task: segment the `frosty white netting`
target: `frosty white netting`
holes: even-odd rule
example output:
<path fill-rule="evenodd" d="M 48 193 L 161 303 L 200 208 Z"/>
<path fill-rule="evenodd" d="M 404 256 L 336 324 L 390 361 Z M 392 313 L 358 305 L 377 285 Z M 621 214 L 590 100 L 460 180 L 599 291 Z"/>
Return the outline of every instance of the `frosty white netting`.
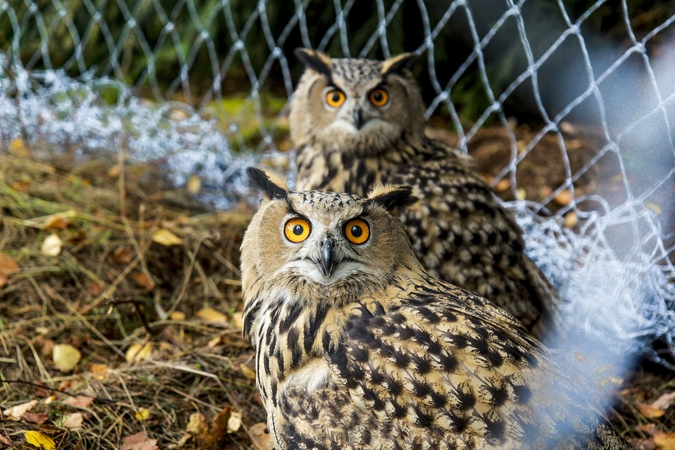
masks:
<path fill-rule="evenodd" d="M 498 126 L 511 155 L 492 177 L 493 186 L 505 179 L 514 199 L 531 198 L 521 189 L 523 171 L 546 139 L 553 142 L 564 177 L 535 201 L 516 200 L 510 203 L 525 231 L 529 253 L 562 292 L 566 317 L 620 352 L 638 352 L 671 367 L 675 333 L 674 240 L 675 144 L 672 124 L 675 111 L 675 8 L 656 3 L 649 12 L 648 29 L 634 2 L 467 0 L 439 2 L 416 0 L 334 1 L 330 4 L 308 1 L 183 0 L 176 2 L 156 0 L 4 1 L 0 5 L 0 144 L 5 150 L 16 137 L 87 151 L 118 150 L 123 141 L 132 158 L 165 160 L 181 184 L 190 173 L 199 173 L 219 208 L 247 193 L 241 170 L 264 157 L 286 170 L 285 154 L 277 152 L 277 137 L 285 132 L 284 110 L 271 108 L 269 98 L 289 97 L 300 69 L 290 51 L 298 45 L 330 51 L 333 56 L 387 57 L 404 49 L 422 54 L 420 79 L 429 105 L 428 116 L 439 112 L 456 135 L 457 147 L 469 152 L 485 130 Z M 575 164 L 572 156 L 579 154 L 578 124 L 583 123 L 594 135 L 581 163 Z M 515 131 L 508 117 L 521 114 L 538 126 L 527 138 Z M 567 190 L 574 196 L 550 217 L 540 214 L 560 194 Z M 591 26 L 609 15 L 616 19 L 609 38 L 601 37 Z M 572 216 L 581 220 L 576 233 L 561 225 Z M 659 339 L 666 344 L 660 354 L 647 344 Z M 580 180 L 593 179 L 580 188 Z M 237 108 L 227 107 L 236 98 Z"/>

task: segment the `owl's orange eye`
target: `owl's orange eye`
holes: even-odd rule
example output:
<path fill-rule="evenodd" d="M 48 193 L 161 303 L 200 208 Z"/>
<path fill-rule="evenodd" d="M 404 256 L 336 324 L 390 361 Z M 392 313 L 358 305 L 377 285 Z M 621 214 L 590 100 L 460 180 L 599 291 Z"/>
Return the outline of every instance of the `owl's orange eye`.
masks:
<path fill-rule="evenodd" d="M 364 243 L 368 240 L 370 233 L 369 229 L 369 225 L 364 220 L 360 219 L 355 219 L 348 222 L 345 227 L 344 231 L 346 237 L 351 243 L 359 245 Z"/>
<path fill-rule="evenodd" d="M 333 108 L 337 108 L 341 106 L 345 102 L 346 98 L 345 94 L 342 91 L 335 89 L 329 91 L 326 95 L 326 101 L 329 106 Z"/>
<path fill-rule="evenodd" d="M 376 88 L 369 94 L 369 98 L 372 104 L 377 107 L 383 107 L 388 103 L 389 99 L 389 94 L 386 89 L 382 88 Z"/>
<path fill-rule="evenodd" d="M 307 220 L 299 218 L 289 219 L 284 228 L 285 237 L 290 241 L 294 243 L 298 243 L 302 242 L 308 238 L 310 234 L 311 230 L 310 224 Z"/>

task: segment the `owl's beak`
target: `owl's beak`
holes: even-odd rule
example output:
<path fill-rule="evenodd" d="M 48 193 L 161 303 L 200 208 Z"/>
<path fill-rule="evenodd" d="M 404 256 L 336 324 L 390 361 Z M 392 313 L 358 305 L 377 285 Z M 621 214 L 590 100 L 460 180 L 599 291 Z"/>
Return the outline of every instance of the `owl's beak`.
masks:
<path fill-rule="evenodd" d="M 354 121 L 354 125 L 357 130 L 360 130 L 363 125 L 364 121 L 363 120 L 363 112 L 361 108 L 357 106 L 354 110 L 353 115 Z"/>
<path fill-rule="evenodd" d="M 318 263 L 323 273 L 326 277 L 330 277 L 335 269 L 336 265 L 336 261 L 334 257 L 333 245 L 333 241 L 330 237 L 326 237 L 323 241 L 321 249 L 321 256 Z"/>

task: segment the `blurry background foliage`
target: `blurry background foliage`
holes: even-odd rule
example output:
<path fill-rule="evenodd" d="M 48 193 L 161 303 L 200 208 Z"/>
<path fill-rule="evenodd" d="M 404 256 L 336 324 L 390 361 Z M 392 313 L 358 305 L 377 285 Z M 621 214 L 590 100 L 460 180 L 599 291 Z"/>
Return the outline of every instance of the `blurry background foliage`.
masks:
<path fill-rule="evenodd" d="M 284 81 L 282 64 L 269 58 L 276 45 L 288 56 L 296 46 L 313 46 L 336 56 L 344 56 L 345 44 L 353 57 L 368 46 L 367 58 L 384 57 L 379 38 L 369 45 L 380 21 L 377 2 L 348 0 L 341 4 L 349 37 L 348 44 L 341 42 L 335 2 L 290 0 L 259 2 L 248 0 L 38 0 L 10 0 L 0 10 L 0 50 L 15 49 L 27 69 L 62 68 L 71 76 L 111 76 L 133 86 L 141 97 L 167 98 L 202 105 L 213 98 L 230 97 L 233 109 L 255 89 L 269 98 L 262 103 L 278 113 L 291 91 Z M 521 13 L 535 58 L 550 48 L 557 35 L 546 30 L 565 26 L 560 10 L 561 3 L 574 21 L 597 3 L 592 0 L 537 0 L 521 2 Z M 515 20 L 509 20 L 484 49 L 488 82 L 497 95 L 528 67 Z M 443 87 L 470 55 L 474 44 L 465 10 L 460 8 L 459 14 L 453 14 L 434 39 L 433 51 L 436 75 Z M 391 55 L 423 48 L 425 40 L 422 14 L 416 1 L 383 0 L 384 12 L 396 11 L 386 29 L 386 41 Z M 630 45 L 620 0 L 612 0 L 597 7 L 581 24 L 585 39 L 593 41 L 612 41 L 620 52 Z M 457 81 L 451 92 L 452 100 L 464 120 L 473 121 L 489 106 L 478 70 L 470 66 Z M 626 0 L 632 28 L 639 39 L 675 13 L 675 1 Z M 507 1 L 497 3 L 490 0 L 468 0 L 479 37 L 483 37 L 508 8 Z M 547 71 L 575 70 L 577 66 L 568 63 L 577 41 L 570 36 L 541 69 L 538 79 L 545 80 Z M 522 101 L 529 88 L 524 84 L 504 103 L 505 112 L 524 121 L 536 121 L 540 116 Z M 419 62 L 414 69 L 422 85 L 426 101 L 430 102 L 438 93 L 431 84 L 427 64 Z M 445 17 L 450 1 L 437 1 L 426 4 L 431 29 Z M 298 79 L 303 67 L 292 55 L 287 62 L 293 81 Z M 650 40 L 648 51 L 654 51 L 663 37 Z M 305 18 L 293 20 L 299 5 L 304 9 Z M 237 39 L 242 40 L 244 52 L 236 48 Z M 303 38 L 300 22 L 307 28 L 307 36 Z M 106 98 L 115 101 L 114 92 Z M 442 106 L 437 113 L 446 114 Z"/>

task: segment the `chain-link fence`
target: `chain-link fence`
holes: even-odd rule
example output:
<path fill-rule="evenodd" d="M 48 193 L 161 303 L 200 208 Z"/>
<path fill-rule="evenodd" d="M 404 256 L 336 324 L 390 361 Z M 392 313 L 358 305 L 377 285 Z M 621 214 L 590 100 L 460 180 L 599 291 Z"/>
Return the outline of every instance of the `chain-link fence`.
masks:
<path fill-rule="evenodd" d="M 156 0 L 5 0 L 0 3 L 0 145 L 6 150 L 17 136 L 56 149 L 66 146 L 82 153 L 124 148 L 135 159 L 163 159 L 180 184 L 197 172 L 212 195 L 203 199 L 224 208 L 247 192 L 241 169 L 263 159 L 280 170 L 291 171 L 286 104 L 302 69 L 291 51 L 301 45 L 339 56 L 383 58 L 406 50 L 422 56 L 415 69 L 429 107 L 426 113 L 449 141 L 484 163 L 479 168 L 516 213 L 526 233 L 529 253 L 562 292 L 568 318 L 621 351 L 642 353 L 671 367 L 675 332 L 675 269 L 673 265 L 675 173 L 675 6 L 670 2 L 540 0 L 460 0 L 435 2 L 419 0 L 332 1 Z"/>

